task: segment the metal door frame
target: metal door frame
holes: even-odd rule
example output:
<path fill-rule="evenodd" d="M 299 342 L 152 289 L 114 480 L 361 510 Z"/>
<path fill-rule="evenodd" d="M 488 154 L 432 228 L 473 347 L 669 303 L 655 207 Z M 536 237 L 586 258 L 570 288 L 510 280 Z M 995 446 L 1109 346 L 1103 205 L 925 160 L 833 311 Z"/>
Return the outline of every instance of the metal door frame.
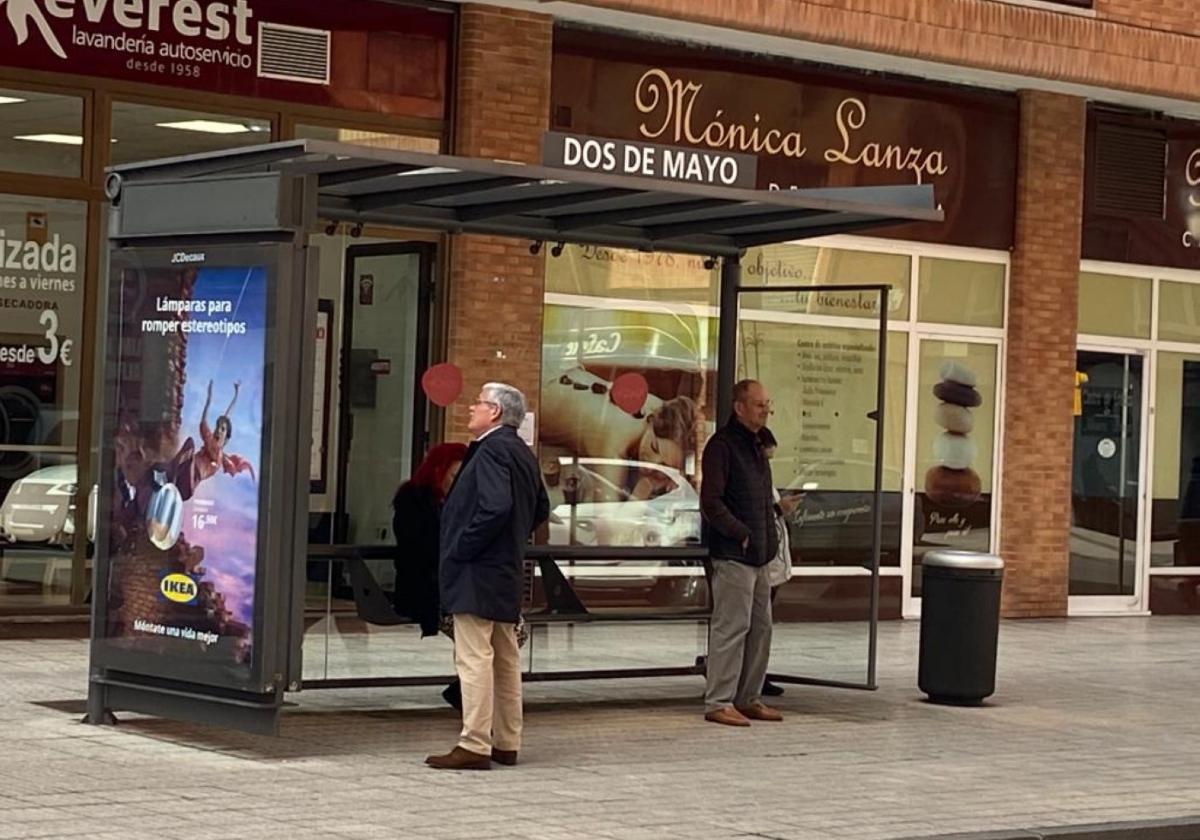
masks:
<path fill-rule="evenodd" d="M 357 259 L 415 254 L 418 258 L 418 311 L 414 362 L 416 372 L 412 397 L 413 421 L 409 446 L 414 463 L 419 459 L 428 441 L 428 401 L 420 386 L 419 375 L 428 365 L 430 353 L 430 334 L 434 263 L 437 243 L 417 241 L 397 241 L 346 246 L 344 253 L 344 277 L 340 356 L 337 367 L 339 376 L 338 433 L 335 450 L 337 485 L 334 502 L 332 533 L 334 543 L 345 542 L 336 531 L 342 516 L 347 514 L 346 507 L 348 464 L 353 435 L 349 389 L 349 368 L 353 337 L 355 298 L 355 264 Z"/>
<path fill-rule="evenodd" d="M 1149 615 L 1150 519 L 1149 489 L 1152 425 L 1153 386 L 1156 374 L 1154 367 L 1154 353 L 1147 347 L 1138 344 L 1121 342 L 1101 343 L 1080 339 L 1076 345 L 1076 355 L 1080 352 L 1104 353 L 1116 356 L 1138 356 L 1143 360 L 1139 415 L 1141 432 L 1138 447 L 1139 454 L 1135 549 L 1134 594 L 1130 596 L 1120 595 L 1068 595 L 1068 616 L 1097 615 Z M 1070 578 L 1068 569 L 1068 592 Z"/>
<path fill-rule="evenodd" d="M 880 588 L 883 499 L 883 456 L 886 391 L 889 286 L 876 284 L 760 286 L 742 286 L 740 282 L 740 260 L 727 257 L 722 260 L 721 273 L 718 372 L 717 424 L 723 423 L 732 414 L 732 391 L 735 383 L 741 295 L 745 293 L 839 293 L 859 291 L 877 292 L 880 297 L 880 313 L 877 320 L 878 331 L 877 378 L 875 417 L 875 452 L 873 506 L 872 546 L 868 568 L 871 574 L 869 615 L 868 656 L 865 682 L 858 683 L 802 676 L 771 673 L 769 678 L 777 682 L 869 690 L 877 690 L 877 640 Z"/>

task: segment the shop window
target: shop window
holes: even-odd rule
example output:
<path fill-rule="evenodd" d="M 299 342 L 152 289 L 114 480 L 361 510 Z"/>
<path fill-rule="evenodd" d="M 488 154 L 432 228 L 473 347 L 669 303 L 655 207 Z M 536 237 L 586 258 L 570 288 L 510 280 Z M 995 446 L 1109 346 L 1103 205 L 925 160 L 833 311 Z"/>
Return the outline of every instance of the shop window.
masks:
<path fill-rule="evenodd" d="M 701 444 L 711 430 L 716 397 L 717 317 L 709 304 L 717 299 L 717 276 L 695 257 L 570 247 L 559 257 L 548 257 L 538 433 L 542 472 L 551 500 L 550 543 L 559 545 L 656 547 L 700 545 L 701 532 L 697 473 Z"/>
<path fill-rule="evenodd" d="M 112 108 L 112 141 L 110 145 L 111 163 L 115 165 L 266 143 L 271 142 L 271 123 L 263 119 L 195 111 L 129 102 L 114 102 Z"/>
<path fill-rule="evenodd" d="M 772 462 L 772 476 L 781 494 L 798 500 L 789 525 L 794 566 L 862 566 L 869 561 L 873 530 L 876 442 L 876 423 L 872 418 L 878 399 L 879 330 L 811 324 L 801 315 L 781 315 L 775 293 L 743 293 L 740 313 L 738 378 L 751 377 L 764 383 L 775 406 L 769 425 L 779 445 Z M 900 552 L 907 334 L 893 332 L 888 334 L 883 439 L 883 516 L 882 565 L 899 566 Z"/>
<path fill-rule="evenodd" d="M 365 129 L 333 127 L 311 124 L 296 124 L 294 133 L 295 139 L 312 139 L 347 143 L 383 149 L 420 152 L 435 154 L 441 152 L 441 141 L 437 138 L 413 135 L 390 133 Z"/>
<path fill-rule="evenodd" d="M 1157 356 L 1157 383 L 1154 419 L 1155 425 L 1151 522 L 1151 562 L 1153 566 L 1172 567 L 1200 567 L 1200 353 L 1159 352 Z"/>
<path fill-rule="evenodd" d="M 997 381 L 998 345 L 922 338 L 919 348 L 915 463 L 916 493 L 914 514 L 912 595 L 921 596 L 921 561 L 926 551 L 945 548 L 985 552 L 990 551 L 994 476 L 995 428 L 998 393 Z"/>
<path fill-rule="evenodd" d="M 0 565 L 0 605 L 40 605 L 67 600 L 77 498 L 76 442 L 78 434 L 86 236 L 86 204 L 0 194 L 0 243 L 8 260 L 0 293 L 0 538 L 5 544 Z"/>
<path fill-rule="evenodd" d="M 1082 334 L 1138 338 L 1149 338 L 1152 288 L 1150 279 L 1081 271 L 1078 295 L 1078 332 Z"/>
<path fill-rule="evenodd" d="M 1194 343 L 1200 342 L 1200 284 L 1194 284 L 1162 281 L 1160 287 L 1158 330 L 1158 340 Z"/>
<path fill-rule="evenodd" d="M 919 265 L 918 306 L 918 320 L 923 322 L 982 327 L 1004 327 L 1005 265 L 974 261 L 933 258 L 921 258 Z"/>
<path fill-rule="evenodd" d="M 703 259 L 695 256 L 663 253 L 647 253 L 587 245 L 581 246 L 570 245 L 565 247 L 559 256 L 548 258 L 545 283 L 547 293 L 603 298 L 630 301 L 667 301 L 717 307 L 719 291 L 719 269 L 705 269 Z"/>
<path fill-rule="evenodd" d="M 908 255 L 829 248 L 790 244 L 779 244 L 748 250 L 743 260 L 743 286 L 857 285 L 868 284 L 889 286 L 888 315 L 890 321 L 908 320 L 911 265 L 911 259 Z M 861 295 L 800 295 L 785 311 L 814 315 L 829 315 L 874 319 L 878 317 L 876 296 L 865 293 Z"/>
<path fill-rule="evenodd" d="M 9 89 L 0 90 L 0 170 L 31 175 L 46 175 L 79 178 L 82 174 L 82 154 L 84 143 L 83 120 L 83 99 L 77 97 Z"/>

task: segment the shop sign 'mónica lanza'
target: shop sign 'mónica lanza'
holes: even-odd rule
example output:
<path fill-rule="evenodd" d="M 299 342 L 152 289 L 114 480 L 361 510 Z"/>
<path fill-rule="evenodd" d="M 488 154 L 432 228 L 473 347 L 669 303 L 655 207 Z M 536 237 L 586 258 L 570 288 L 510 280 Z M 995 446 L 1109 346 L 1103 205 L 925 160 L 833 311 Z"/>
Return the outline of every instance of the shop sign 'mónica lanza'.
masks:
<path fill-rule="evenodd" d="M 675 167 L 679 180 L 704 180 L 709 156 L 719 156 L 712 170 L 719 172 L 720 156 L 755 156 L 755 186 L 762 189 L 918 184 L 931 184 L 947 218 L 943 225 L 908 225 L 887 230 L 887 235 L 988 248 L 1009 248 L 1012 243 L 1016 176 L 1017 106 L 1014 97 L 754 59 L 681 45 L 638 42 L 587 32 L 560 30 L 556 32 L 550 125 L 555 132 L 580 136 L 695 150 L 703 156 L 693 168 Z"/>

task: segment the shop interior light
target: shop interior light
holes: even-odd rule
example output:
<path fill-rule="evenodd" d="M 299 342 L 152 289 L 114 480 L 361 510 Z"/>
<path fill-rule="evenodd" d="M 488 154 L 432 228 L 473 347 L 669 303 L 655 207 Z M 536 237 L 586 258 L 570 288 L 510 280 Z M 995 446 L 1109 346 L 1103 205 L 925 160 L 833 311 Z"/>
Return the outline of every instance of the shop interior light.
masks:
<path fill-rule="evenodd" d="M 155 123 L 157 127 L 213 134 L 236 134 L 269 131 L 268 127 L 214 120 L 197 119 L 180 121 Z"/>
<path fill-rule="evenodd" d="M 78 135 L 51 133 L 44 133 L 42 134 L 20 135 L 13 138 L 15 140 L 79 146 L 83 144 L 83 137 Z"/>
<path fill-rule="evenodd" d="M 16 104 L 26 102 L 27 100 L 22 98 L 9 96 L 0 95 L 0 105 L 9 104 Z"/>

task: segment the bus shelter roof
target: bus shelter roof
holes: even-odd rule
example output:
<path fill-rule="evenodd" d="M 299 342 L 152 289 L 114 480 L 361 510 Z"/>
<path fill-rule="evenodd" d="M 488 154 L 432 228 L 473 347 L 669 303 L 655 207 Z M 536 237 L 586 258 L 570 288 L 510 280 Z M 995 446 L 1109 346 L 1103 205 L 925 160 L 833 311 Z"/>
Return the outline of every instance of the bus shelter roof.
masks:
<path fill-rule="evenodd" d="M 124 182 L 176 180 L 269 171 L 314 177 L 318 188 L 318 216 L 327 220 L 612 247 L 713 256 L 734 256 L 751 247 L 912 222 L 937 222 L 944 219 L 930 185 L 832 188 L 762 191 L 527 165 L 511 162 L 395 150 L 304 139 L 121 165 L 110 170 Z"/>

